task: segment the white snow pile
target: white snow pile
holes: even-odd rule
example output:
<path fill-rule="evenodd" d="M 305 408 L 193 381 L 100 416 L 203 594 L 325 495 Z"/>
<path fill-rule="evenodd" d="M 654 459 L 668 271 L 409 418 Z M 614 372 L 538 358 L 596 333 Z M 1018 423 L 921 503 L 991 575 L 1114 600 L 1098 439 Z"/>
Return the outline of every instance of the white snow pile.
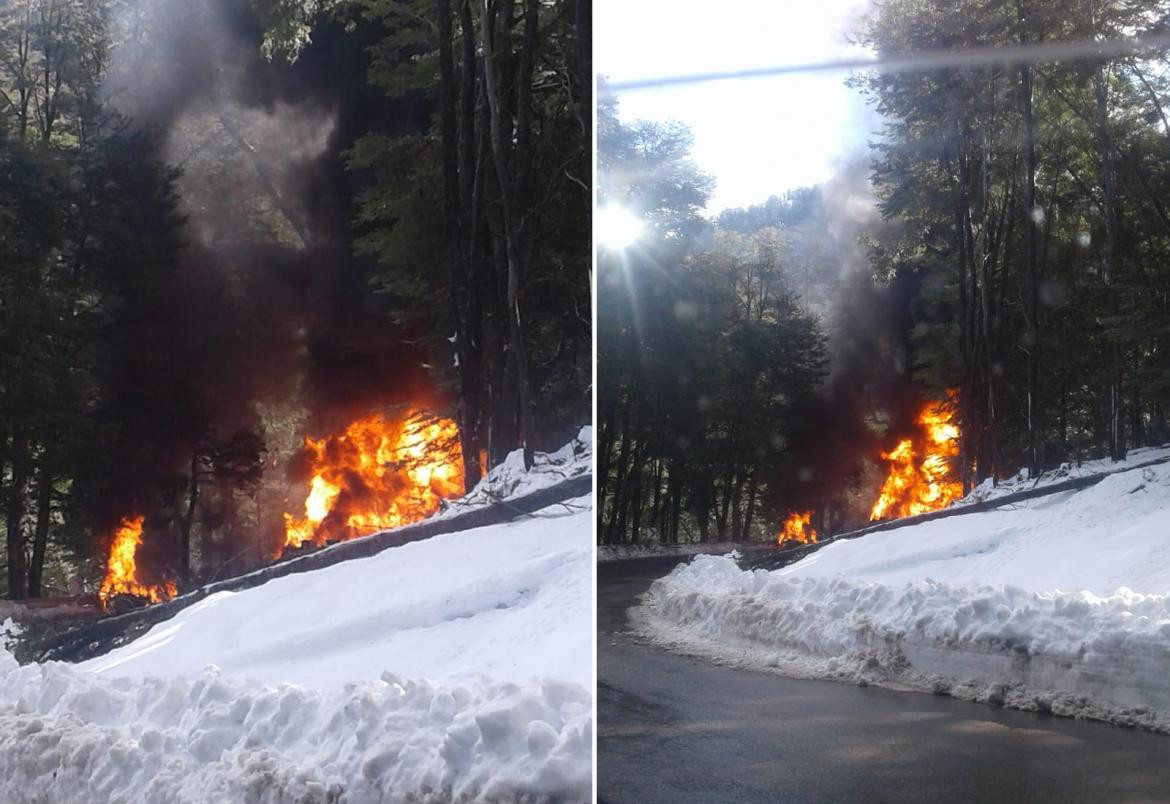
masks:
<path fill-rule="evenodd" d="M 0 652 L 0 800 L 7 802 L 177 802 L 588 801 L 591 793 L 592 735 L 592 499 L 587 496 L 510 523 L 442 535 L 311 572 L 285 576 L 246 591 L 214 593 L 126 646 L 77 666 L 53 662 L 18 667 L 7 652 Z M 570 450 L 557 467 L 575 464 Z"/>
<path fill-rule="evenodd" d="M 552 681 L 528 684 L 488 683 L 446 686 L 391 676 L 327 692 L 290 684 L 268 685 L 226 678 L 211 668 L 196 678 L 107 679 L 61 663 L 19 667 L 6 651 L 0 658 L 0 798 L 7 802 L 318 802 L 588 800 L 591 741 L 591 700 L 583 686 Z"/>
<path fill-rule="evenodd" d="M 789 567 L 773 571 L 741 571 L 732 557 L 700 556 L 654 584 L 631 616 L 638 630 L 667 645 L 726 662 L 788 674 L 931 691 L 1018 708 L 1105 720 L 1170 732 L 1170 472 L 1169 464 L 1111 475 L 1090 489 L 1038 498 L 1014 507 L 938 520 L 833 543 Z"/>

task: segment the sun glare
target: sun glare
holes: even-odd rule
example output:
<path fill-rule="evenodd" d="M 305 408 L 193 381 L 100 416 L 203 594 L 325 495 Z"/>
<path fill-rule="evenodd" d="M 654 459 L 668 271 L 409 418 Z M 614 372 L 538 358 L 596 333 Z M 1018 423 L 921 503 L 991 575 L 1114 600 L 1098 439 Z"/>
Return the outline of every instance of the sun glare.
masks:
<path fill-rule="evenodd" d="M 597 209 L 594 219 L 599 244 L 610 251 L 622 251 L 637 241 L 645 225 L 643 221 L 626 208 L 618 206 L 610 206 Z"/>

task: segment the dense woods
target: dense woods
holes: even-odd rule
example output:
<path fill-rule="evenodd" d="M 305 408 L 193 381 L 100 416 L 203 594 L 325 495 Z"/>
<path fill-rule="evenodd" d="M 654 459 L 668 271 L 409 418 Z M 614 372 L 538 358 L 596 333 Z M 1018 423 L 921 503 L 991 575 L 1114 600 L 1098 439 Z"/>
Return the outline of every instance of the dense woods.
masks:
<path fill-rule="evenodd" d="M 632 534 L 656 533 L 665 541 L 678 541 L 684 524 L 693 523 L 701 539 L 740 539 L 771 517 L 761 504 L 767 478 L 783 455 L 795 422 L 824 374 L 824 344 L 820 324 L 792 291 L 779 262 L 779 236 L 774 227 L 744 236 L 729 230 L 712 231 L 700 214 L 712 184 L 689 159 L 690 134 L 683 126 L 646 123 L 622 124 L 611 101 L 603 101 L 599 110 L 599 207 L 622 206 L 645 218 L 649 227 L 629 250 L 598 252 L 598 413 L 599 539 L 606 544 L 628 541 Z"/>
<path fill-rule="evenodd" d="M 422 404 L 459 422 L 468 486 L 512 449 L 556 448 L 590 418 L 590 80 L 587 2 L 274 2 L 239 0 L 13 0 L 0 5 L 0 494 L 8 598 L 63 594 L 74 578 L 92 589 L 118 518 L 143 512 L 149 533 L 140 553 L 160 575 L 190 583 L 269 559 L 268 538 L 286 507 L 293 478 L 287 465 L 305 435 L 344 416 L 385 405 Z"/>
<path fill-rule="evenodd" d="M 910 271 L 922 278 L 922 294 L 940 312 L 914 326 L 918 377 L 935 389 L 956 387 L 962 431 L 959 462 L 968 485 L 1025 468 L 1035 471 L 1091 456 L 1125 457 L 1128 448 L 1166 441 L 1170 389 L 1170 272 L 1167 261 L 1170 233 L 1165 202 L 1170 184 L 1170 132 L 1164 112 L 1168 88 L 1164 52 L 1139 52 L 1123 58 L 1096 58 L 864 76 L 857 81 L 883 115 L 887 129 L 875 147 L 873 179 L 883 216 L 903 223 L 899 236 L 877 244 L 873 265 L 879 277 Z M 963 4 L 945 13 L 933 3 L 884 2 L 861 31 L 861 39 L 882 54 L 948 48 L 1109 39 L 1161 32 L 1168 8 L 1163 2 L 1132 2 Z"/>
<path fill-rule="evenodd" d="M 599 405 L 602 541 L 724 539 L 757 537 L 772 538 L 777 520 L 795 508 L 843 512 L 834 524 L 859 524 L 881 479 L 874 469 L 880 453 L 921 400 L 951 400 L 961 432 L 955 468 L 966 488 L 1025 469 L 1033 473 L 1091 457 L 1123 458 L 1131 448 L 1167 442 L 1170 398 L 1170 220 L 1165 206 L 1170 188 L 1170 83 L 1165 52 L 1140 50 L 1106 58 L 1089 50 L 1084 58 L 858 74 L 848 79 L 879 111 L 883 129 L 872 139 L 865 175 L 881 218 L 853 225 L 846 205 L 833 205 L 825 186 L 801 190 L 749 209 L 725 211 L 709 224 L 699 219 L 707 185 L 686 159 L 686 134 L 668 126 L 611 123 L 599 129 L 601 192 L 655 222 L 638 246 L 599 258 Z M 984 3 L 884 0 L 862 22 L 856 37 L 881 56 L 1161 34 L 1169 7 L 1159 2 Z M 764 321 L 775 340 L 746 340 L 739 326 Z M 853 249 L 832 234 L 844 223 L 866 264 L 855 270 Z M 819 450 L 809 448 L 809 430 L 819 433 Z M 818 322 L 829 350 L 817 351 Z M 852 182 L 849 165 L 834 182 Z"/>

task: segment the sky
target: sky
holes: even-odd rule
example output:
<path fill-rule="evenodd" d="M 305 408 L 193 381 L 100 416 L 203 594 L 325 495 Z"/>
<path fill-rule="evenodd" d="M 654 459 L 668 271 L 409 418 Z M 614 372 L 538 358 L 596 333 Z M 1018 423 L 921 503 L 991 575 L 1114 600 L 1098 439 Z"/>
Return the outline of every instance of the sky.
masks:
<path fill-rule="evenodd" d="M 622 93 L 618 99 L 621 119 L 679 120 L 691 127 L 695 140 L 693 156 L 699 167 L 716 179 L 716 188 L 707 209 L 712 215 L 725 208 L 761 203 L 772 195 L 825 181 L 848 153 L 864 146 L 877 129 L 874 114 L 857 91 L 844 86 L 845 73 L 819 73 L 729 81 Z M 594 0 L 595 60 L 598 74 L 614 81 L 809 62 L 864 55 L 865 50 L 848 42 L 846 36 L 868 0 L 730 0 L 702 6 L 664 0 Z"/>

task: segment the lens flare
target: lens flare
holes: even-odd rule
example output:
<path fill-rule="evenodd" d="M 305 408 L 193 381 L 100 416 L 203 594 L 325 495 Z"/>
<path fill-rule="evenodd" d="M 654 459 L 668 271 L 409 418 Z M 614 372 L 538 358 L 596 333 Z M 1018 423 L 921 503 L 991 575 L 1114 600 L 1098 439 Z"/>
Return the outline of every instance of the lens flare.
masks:
<path fill-rule="evenodd" d="M 645 226 L 644 222 L 628 209 L 618 206 L 607 206 L 596 211 L 594 218 L 598 241 L 601 246 L 612 251 L 621 251 L 631 246 L 639 239 Z"/>

